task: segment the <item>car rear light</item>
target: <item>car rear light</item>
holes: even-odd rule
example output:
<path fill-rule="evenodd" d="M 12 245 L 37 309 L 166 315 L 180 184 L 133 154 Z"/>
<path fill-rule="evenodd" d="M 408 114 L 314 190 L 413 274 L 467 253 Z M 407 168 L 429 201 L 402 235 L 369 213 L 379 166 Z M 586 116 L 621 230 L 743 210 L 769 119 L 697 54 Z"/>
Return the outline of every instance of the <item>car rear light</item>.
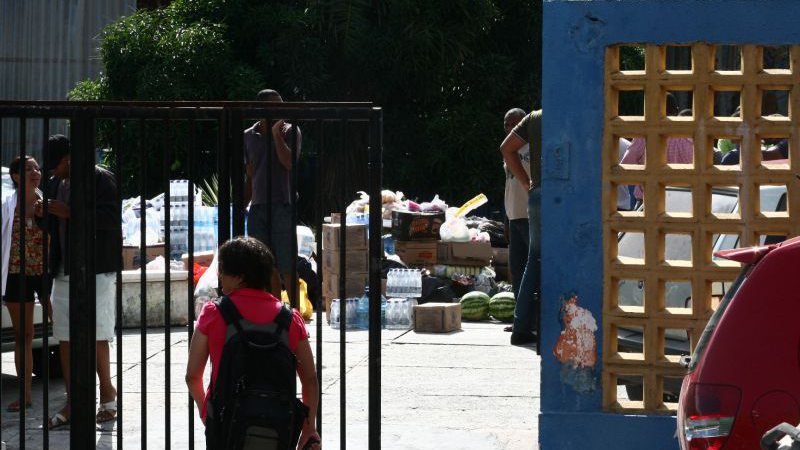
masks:
<path fill-rule="evenodd" d="M 683 433 L 687 448 L 691 450 L 719 450 L 723 448 L 733 427 L 739 406 L 741 395 L 737 388 L 731 386 L 711 385 L 694 383 L 689 386 L 683 406 Z"/>
<path fill-rule="evenodd" d="M 684 424 L 684 434 L 691 450 L 718 450 L 722 448 L 732 428 L 734 417 L 725 417 L 717 415 L 713 416 L 695 416 L 688 416 Z"/>

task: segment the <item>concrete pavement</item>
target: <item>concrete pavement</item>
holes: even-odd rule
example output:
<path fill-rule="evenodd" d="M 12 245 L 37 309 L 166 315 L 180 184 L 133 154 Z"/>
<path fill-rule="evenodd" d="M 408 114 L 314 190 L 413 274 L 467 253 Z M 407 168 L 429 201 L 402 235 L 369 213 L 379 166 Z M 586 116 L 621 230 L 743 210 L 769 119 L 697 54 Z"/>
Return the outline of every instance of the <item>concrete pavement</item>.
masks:
<path fill-rule="evenodd" d="M 539 358 L 532 349 L 509 346 L 503 323 L 464 323 L 462 331 L 446 334 L 417 333 L 413 331 L 383 330 L 382 338 L 382 449 L 501 449 L 518 450 L 538 449 L 537 417 L 539 410 Z M 126 330 L 122 340 L 123 381 L 113 381 L 122 388 L 123 448 L 141 448 L 143 443 L 142 416 L 146 415 L 146 448 L 161 449 L 166 447 L 168 435 L 172 449 L 188 449 L 190 440 L 188 394 L 183 378 L 188 347 L 186 329 L 173 330 L 168 346 L 164 330 L 150 328 L 145 336 L 146 360 L 141 362 L 142 336 L 135 330 Z M 366 331 L 348 331 L 346 342 L 346 423 L 347 449 L 365 449 L 367 440 L 368 335 Z M 336 449 L 340 447 L 340 380 L 339 332 L 325 325 L 323 329 L 322 426 L 323 448 Z M 19 415 L 5 411 L 5 406 L 18 395 L 12 353 L 2 354 L 2 438 L 11 450 L 19 447 Z M 34 379 L 34 406 L 28 413 L 26 424 L 26 448 L 42 449 L 42 380 Z M 112 423 L 97 429 L 97 449 L 117 449 L 117 426 Z M 63 382 L 54 379 L 49 386 L 51 413 L 57 411 L 64 402 Z M 50 449 L 68 449 L 69 430 L 50 432 Z M 167 430 L 165 410 L 167 368 L 170 374 L 170 426 Z M 194 429 L 195 448 L 205 448 L 202 426 L 196 418 Z M 308 326 L 315 352 L 316 326 L 312 321 Z M 116 348 L 112 346 L 112 373 L 116 373 Z M 147 374 L 143 390 L 142 377 L 143 367 Z M 171 352 L 169 365 L 166 360 L 166 347 Z M 142 409 L 143 396 L 147 401 Z"/>

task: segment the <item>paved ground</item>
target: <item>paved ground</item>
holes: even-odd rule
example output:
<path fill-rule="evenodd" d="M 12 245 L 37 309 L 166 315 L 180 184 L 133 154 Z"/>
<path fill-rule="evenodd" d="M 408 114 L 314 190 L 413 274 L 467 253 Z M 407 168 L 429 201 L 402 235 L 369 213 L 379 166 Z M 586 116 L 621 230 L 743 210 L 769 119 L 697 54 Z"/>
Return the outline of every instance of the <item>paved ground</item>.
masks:
<path fill-rule="evenodd" d="M 464 323 L 462 331 L 448 334 L 426 334 L 385 329 L 382 336 L 382 449 L 510 449 L 537 449 L 537 417 L 539 409 L 539 358 L 532 349 L 508 346 L 509 334 L 502 331 L 503 325 L 494 323 Z M 172 449 L 189 449 L 188 396 L 183 379 L 188 344 L 185 331 L 171 335 L 171 364 L 165 360 L 165 331 L 151 329 L 145 338 L 147 359 L 144 366 L 141 360 L 142 339 L 138 332 L 127 332 L 123 337 L 123 377 L 122 386 L 124 406 L 123 447 L 142 448 L 142 412 L 146 411 L 146 448 L 165 449 L 168 434 Z M 367 423 L 367 331 L 348 331 L 346 352 L 346 423 L 347 449 L 366 449 Z M 337 449 L 340 441 L 340 384 L 339 332 L 325 326 L 323 330 L 323 448 Z M 19 447 L 19 415 L 5 412 L 5 405 L 18 394 L 12 354 L 2 354 L 2 438 L 11 450 Z M 26 420 L 27 448 L 42 449 L 42 381 L 34 379 L 34 405 Z M 117 448 L 117 431 L 114 424 L 97 429 L 97 449 Z M 63 382 L 55 379 L 50 385 L 50 412 L 56 412 L 64 400 Z M 68 449 L 69 430 L 50 432 L 50 449 Z M 170 370 L 171 425 L 167 434 L 164 403 L 166 397 L 165 368 Z M 196 419 L 194 434 L 196 448 L 205 448 L 202 426 Z M 146 407 L 142 407 L 142 367 L 147 371 Z M 313 341 L 316 328 L 312 322 L 309 326 Z M 116 365 L 115 350 L 112 346 L 112 358 Z"/>

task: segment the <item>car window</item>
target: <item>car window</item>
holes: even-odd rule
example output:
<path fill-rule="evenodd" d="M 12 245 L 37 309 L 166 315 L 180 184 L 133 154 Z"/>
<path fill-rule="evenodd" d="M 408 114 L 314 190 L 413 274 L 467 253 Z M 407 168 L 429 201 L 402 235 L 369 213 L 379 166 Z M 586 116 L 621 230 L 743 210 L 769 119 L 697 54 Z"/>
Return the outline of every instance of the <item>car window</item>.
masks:
<path fill-rule="evenodd" d="M 738 194 L 733 192 L 729 194 L 717 193 L 716 192 L 712 194 L 712 208 L 711 206 L 712 213 L 718 214 L 723 213 L 734 213 L 738 206 Z"/>
<path fill-rule="evenodd" d="M 665 210 L 671 213 L 692 213 L 692 197 L 689 191 L 681 189 L 666 189 L 665 204 Z"/>
<path fill-rule="evenodd" d="M 745 267 L 726 293 L 722 301 L 712 315 L 703 332 L 697 344 L 693 353 L 688 368 L 690 372 L 695 369 L 698 362 L 702 357 L 715 330 L 722 316 L 740 287 L 747 278 L 753 265 Z"/>

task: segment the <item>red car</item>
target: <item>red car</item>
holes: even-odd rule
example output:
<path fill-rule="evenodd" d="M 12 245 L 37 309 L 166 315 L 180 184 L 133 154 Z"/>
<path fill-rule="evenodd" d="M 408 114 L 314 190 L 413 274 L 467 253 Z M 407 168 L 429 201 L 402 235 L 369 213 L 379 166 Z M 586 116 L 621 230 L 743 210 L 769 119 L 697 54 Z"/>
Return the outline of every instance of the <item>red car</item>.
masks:
<path fill-rule="evenodd" d="M 689 374 L 683 379 L 678 410 L 678 436 L 682 450 L 715 449 L 719 450 L 758 449 L 761 435 L 782 422 L 800 423 L 800 269 L 800 237 L 777 244 L 718 252 L 716 256 L 742 262 L 745 267 L 709 321 L 688 364 Z"/>

